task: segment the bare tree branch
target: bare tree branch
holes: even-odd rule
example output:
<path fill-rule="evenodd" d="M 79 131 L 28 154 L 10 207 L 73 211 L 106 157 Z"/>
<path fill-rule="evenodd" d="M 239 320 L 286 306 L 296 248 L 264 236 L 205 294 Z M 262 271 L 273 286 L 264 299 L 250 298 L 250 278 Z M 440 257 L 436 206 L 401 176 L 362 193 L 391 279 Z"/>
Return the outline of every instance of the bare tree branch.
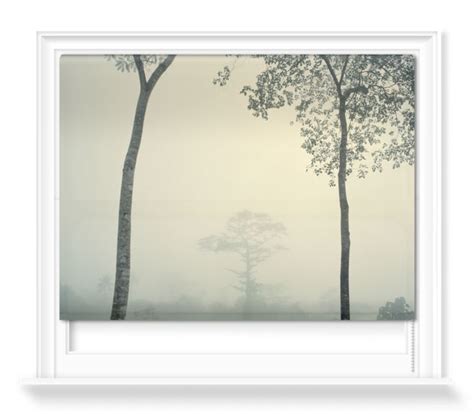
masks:
<path fill-rule="evenodd" d="M 326 64 L 335 84 L 338 91 L 338 94 L 340 94 L 340 84 L 337 77 L 335 72 L 327 55 L 321 55 L 321 57 L 324 61 Z"/>
<path fill-rule="evenodd" d="M 139 76 L 140 86 L 142 91 L 146 91 L 147 85 L 146 77 L 145 75 L 144 66 L 141 58 L 140 55 L 133 55 L 133 56 L 137 70 Z"/>
<path fill-rule="evenodd" d="M 339 84 L 342 85 L 345 73 L 350 57 L 349 55 L 348 55 L 345 60 L 343 66 L 341 73 L 340 80 L 339 79 Z"/>
<path fill-rule="evenodd" d="M 368 92 L 368 88 L 365 86 L 361 85 L 359 86 L 353 87 L 348 89 L 343 93 L 343 97 L 346 99 L 347 99 L 354 93 L 360 93 L 367 94 Z"/>
<path fill-rule="evenodd" d="M 156 83 L 171 64 L 175 58 L 177 56 L 173 55 L 168 55 L 163 62 L 161 62 L 151 75 L 147 83 L 147 91 L 151 92 L 153 89 Z"/>

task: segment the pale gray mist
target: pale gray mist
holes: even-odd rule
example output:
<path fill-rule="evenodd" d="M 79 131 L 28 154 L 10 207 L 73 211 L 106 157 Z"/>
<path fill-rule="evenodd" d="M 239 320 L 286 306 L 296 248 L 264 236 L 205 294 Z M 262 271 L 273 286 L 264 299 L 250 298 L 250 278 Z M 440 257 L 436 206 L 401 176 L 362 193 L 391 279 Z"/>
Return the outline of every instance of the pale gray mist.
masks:
<path fill-rule="evenodd" d="M 227 269 L 239 269 L 239 258 L 231 253 L 200 250 L 199 239 L 226 231 L 227 220 L 240 211 L 263 213 L 285 226 L 287 233 L 277 240 L 284 247 L 259 265 L 255 274 L 267 303 L 301 319 L 338 319 L 340 246 L 337 189 L 328 185 L 328 178 L 305 170 L 311 160 L 303 149 L 298 127 L 290 125 L 295 115 L 291 108 L 275 111 L 267 122 L 253 116 L 247 108 L 247 99 L 239 93 L 244 84 L 253 84 L 262 64 L 258 59 L 241 58 L 235 64 L 231 80 L 225 88 L 214 85 L 212 81 L 225 64 L 233 64 L 233 57 L 179 56 L 157 85 L 149 103 L 135 177 L 132 225 L 132 262 L 128 319 L 181 319 L 226 319 L 225 312 L 238 312 L 241 301 L 234 274 Z M 109 319 L 114 282 L 118 211 L 121 171 L 130 136 L 139 85 L 136 73 L 121 73 L 102 56 L 62 56 L 60 67 L 60 253 L 61 319 Z M 406 165 L 396 169 L 387 166 L 382 173 L 369 174 L 366 179 L 348 178 L 351 234 L 350 289 L 352 319 L 375 319 L 379 307 L 401 296 L 414 308 L 415 265 L 415 183 L 414 168 Z"/>

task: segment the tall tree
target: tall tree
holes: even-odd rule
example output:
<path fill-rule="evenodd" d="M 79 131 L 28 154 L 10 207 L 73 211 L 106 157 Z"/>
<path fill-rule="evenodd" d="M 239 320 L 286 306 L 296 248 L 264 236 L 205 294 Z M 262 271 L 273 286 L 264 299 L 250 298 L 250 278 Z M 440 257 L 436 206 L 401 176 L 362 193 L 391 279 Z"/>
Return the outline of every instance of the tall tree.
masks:
<path fill-rule="evenodd" d="M 174 55 L 163 56 L 151 55 L 111 55 L 107 58 L 113 61 L 117 69 L 123 72 L 137 71 L 139 81 L 139 90 L 130 142 L 123 165 L 120 197 L 118 227 L 115 283 L 111 319 L 116 320 L 125 320 L 129 293 L 131 257 L 130 253 L 131 235 L 131 223 L 134 174 L 141 141 L 147 105 L 154 88 L 158 81 L 172 63 L 175 57 Z M 147 68 L 153 67 L 156 66 L 147 79 Z"/>
<path fill-rule="evenodd" d="M 268 214 L 256 213 L 245 210 L 236 214 L 229 219 L 227 225 L 227 231 L 218 235 L 212 235 L 198 241 L 201 249 L 219 253 L 227 252 L 237 254 L 244 267 L 240 270 L 226 269 L 237 277 L 237 285 L 233 285 L 244 297 L 243 313 L 250 316 L 260 292 L 261 285 L 257 282 L 256 275 L 257 266 L 268 259 L 275 253 L 284 249 L 282 245 L 276 243 L 276 239 L 287 234 L 285 227 L 282 223 L 273 221 Z"/>
<path fill-rule="evenodd" d="M 382 171 L 383 161 L 391 162 L 395 168 L 406 162 L 413 166 L 415 159 L 415 60 L 411 55 L 260 55 L 266 66 L 258 75 L 254 86 L 244 86 L 241 93 L 248 97 L 248 107 L 255 116 L 268 119 L 270 110 L 287 106 L 294 107 L 301 135 L 304 139 L 302 146 L 311 157 L 310 169 L 317 175 L 328 174 L 330 186 L 337 186 L 339 199 L 341 252 L 340 259 L 340 308 L 342 321 L 350 319 L 349 273 L 350 253 L 349 205 L 346 187 L 346 178 L 354 172 L 359 178 L 364 178 L 370 170 Z M 225 66 L 214 82 L 222 86 L 229 80 L 232 70 Z"/>

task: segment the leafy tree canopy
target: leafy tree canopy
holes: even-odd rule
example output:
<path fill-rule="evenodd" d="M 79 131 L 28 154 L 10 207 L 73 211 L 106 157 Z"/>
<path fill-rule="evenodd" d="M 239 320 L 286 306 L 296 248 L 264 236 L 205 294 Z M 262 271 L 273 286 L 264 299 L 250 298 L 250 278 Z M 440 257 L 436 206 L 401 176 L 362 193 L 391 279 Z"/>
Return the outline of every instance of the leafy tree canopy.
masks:
<path fill-rule="evenodd" d="M 208 250 L 215 252 L 234 252 L 244 257 L 250 249 L 254 257 L 251 258 L 252 262 L 260 262 L 266 259 L 273 253 L 283 249 L 283 246 L 274 242 L 277 238 L 286 234 L 286 228 L 282 223 L 273 221 L 270 216 L 264 213 L 256 213 L 246 210 L 236 214 L 229 219 L 227 225 L 227 231 L 218 235 L 214 235 L 204 238 L 199 241 L 199 245 L 201 249 Z"/>
<path fill-rule="evenodd" d="M 247 294 L 254 294 L 262 288 L 256 281 L 254 274 L 257 266 L 268 259 L 275 253 L 285 249 L 281 244 L 277 243 L 277 239 L 286 235 L 286 227 L 280 222 L 273 221 L 269 215 L 262 213 L 256 213 L 246 210 L 236 213 L 229 219 L 227 224 L 227 228 L 225 232 L 217 235 L 213 235 L 199 240 L 199 246 L 201 249 L 219 253 L 225 252 L 237 254 L 244 265 L 244 269 L 239 271 L 227 269 L 238 277 L 239 285 L 234 287 L 238 290 Z"/>
<path fill-rule="evenodd" d="M 406 55 L 258 55 L 265 62 L 265 69 L 257 76 L 255 85 L 245 85 L 240 92 L 248 97 L 248 107 L 256 117 L 269 118 L 271 110 L 289 106 L 296 110 L 296 121 L 300 126 L 300 131 L 304 140 L 302 147 L 311 157 L 309 168 L 318 175 L 325 173 L 330 177 L 330 185 L 334 185 L 339 163 L 340 127 L 338 117 L 340 100 L 344 100 L 348 121 L 347 176 L 354 173 L 360 178 L 364 178 L 370 170 L 381 171 L 383 162 L 388 161 L 396 168 L 405 162 L 412 165 L 415 160 L 415 56 Z M 213 83 L 223 86 L 229 81 L 233 69 L 225 66 Z"/>
<path fill-rule="evenodd" d="M 386 303 L 386 305 L 379 308 L 377 320 L 413 320 L 415 317 L 415 313 L 411 309 L 404 297 L 396 297 L 393 303 L 390 301 Z"/>
<path fill-rule="evenodd" d="M 117 70 L 121 72 L 136 72 L 137 68 L 134 57 L 134 55 L 107 55 L 106 59 L 113 62 Z M 157 55 L 139 55 L 140 60 L 143 64 L 144 68 L 148 68 L 152 67 L 161 63 L 165 60 L 167 56 Z"/>

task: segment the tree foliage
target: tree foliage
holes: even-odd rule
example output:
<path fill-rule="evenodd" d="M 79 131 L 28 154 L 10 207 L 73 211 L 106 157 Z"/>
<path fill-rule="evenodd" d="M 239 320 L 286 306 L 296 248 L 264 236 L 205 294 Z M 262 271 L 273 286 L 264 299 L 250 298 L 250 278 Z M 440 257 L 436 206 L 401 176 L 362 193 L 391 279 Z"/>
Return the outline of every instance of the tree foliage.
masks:
<path fill-rule="evenodd" d="M 412 55 L 259 55 L 265 64 L 265 69 L 257 76 L 255 84 L 244 86 L 240 92 L 248 98 L 248 107 L 256 117 L 268 119 L 272 110 L 287 106 L 294 107 L 303 140 L 302 148 L 312 157 L 308 168 L 318 175 L 327 174 L 330 179 L 330 185 L 334 185 L 339 165 L 340 126 L 338 118 L 341 97 L 345 98 L 348 126 L 347 163 L 346 176 L 353 174 L 362 179 L 371 171 L 382 171 L 383 162 L 390 162 L 395 169 L 405 162 L 411 165 L 415 163 L 415 59 Z M 224 85 L 230 80 L 231 68 L 225 67 L 215 79 L 215 84 Z M 336 82 L 340 82 L 340 92 Z"/>
<path fill-rule="evenodd" d="M 404 297 L 398 297 L 392 302 L 388 301 L 385 306 L 380 307 L 378 313 L 377 320 L 412 320 L 415 318 L 415 314 L 406 301 Z"/>
<path fill-rule="evenodd" d="M 135 62 L 134 55 L 107 55 L 106 58 L 107 60 L 112 62 L 117 70 L 121 72 L 137 72 L 137 66 Z M 161 64 L 165 59 L 167 55 L 139 55 L 141 61 L 145 69 L 153 68 L 153 66 Z"/>
<path fill-rule="evenodd" d="M 232 253 L 238 256 L 243 265 L 242 270 L 226 269 L 237 276 L 237 285 L 233 286 L 240 292 L 250 301 L 260 292 L 261 286 L 257 281 L 255 273 L 257 266 L 268 259 L 275 253 L 285 249 L 277 240 L 286 234 L 286 227 L 280 222 L 273 221 L 269 215 L 262 213 L 256 213 L 246 210 L 236 214 L 228 220 L 226 231 L 220 234 L 207 237 L 199 240 L 199 247 L 204 250 L 211 251 L 217 253 Z"/>

